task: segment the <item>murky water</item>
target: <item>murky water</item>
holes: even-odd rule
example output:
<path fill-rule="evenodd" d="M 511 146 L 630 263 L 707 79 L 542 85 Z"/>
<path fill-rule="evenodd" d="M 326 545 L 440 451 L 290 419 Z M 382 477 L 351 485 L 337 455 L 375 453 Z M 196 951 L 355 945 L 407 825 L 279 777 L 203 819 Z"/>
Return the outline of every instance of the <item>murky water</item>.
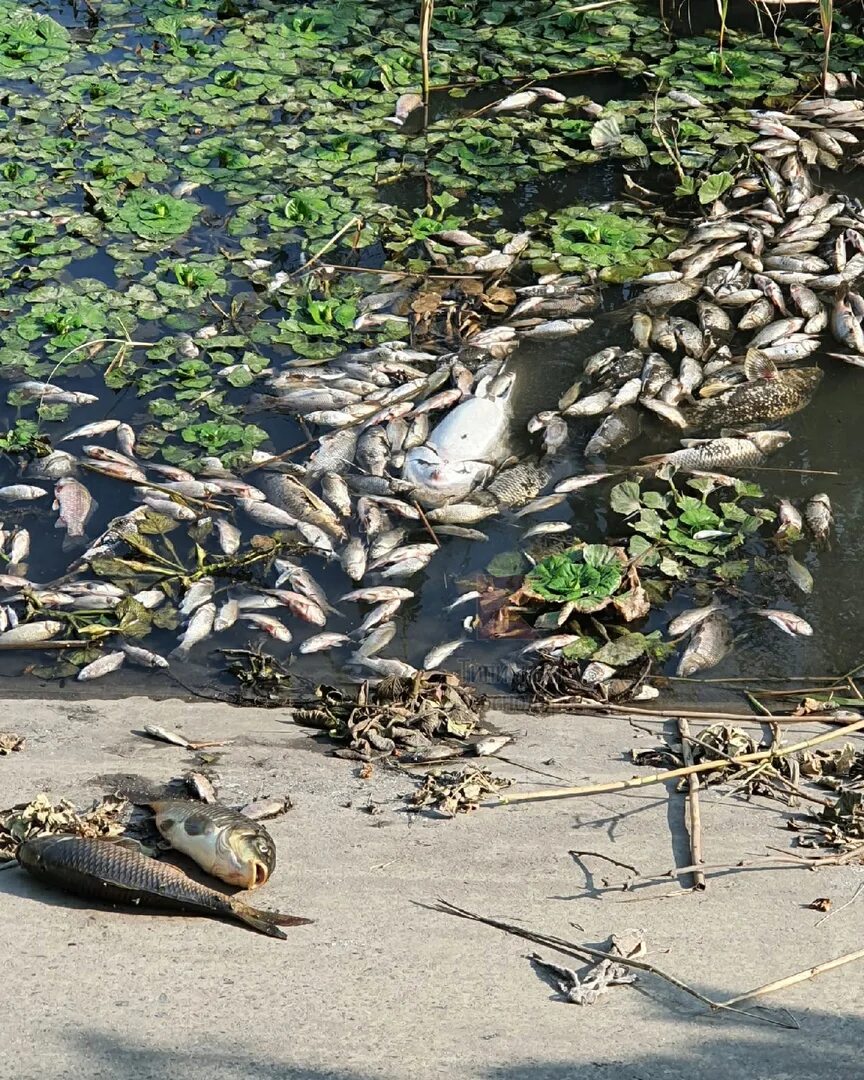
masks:
<path fill-rule="evenodd" d="M 771 471 L 748 473 L 770 493 L 802 501 L 820 490 L 830 494 L 838 521 L 832 550 L 817 552 L 803 542 L 796 551 L 817 582 L 812 596 L 804 596 L 789 584 L 786 595 L 771 594 L 771 606 L 790 606 L 814 626 L 813 638 L 789 638 L 765 621 L 740 619 L 738 647 L 710 677 L 748 675 L 756 684 L 761 676 L 842 671 L 852 666 L 860 656 L 864 616 L 858 603 L 864 497 L 860 482 L 860 394 L 864 373 L 817 355 L 827 375 L 810 407 L 787 422 L 794 441 L 771 461 Z M 417 593 L 397 614 L 398 631 L 385 653 L 418 665 L 432 644 L 466 636 L 466 643 L 447 665 L 484 686 L 500 690 L 506 685 L 506 663 L 520 643 L 476 639 L 461 628 L 468 606 L 448 613 L 444 609 L 498 553 L 518 549 L 526 523 L 506 514 L 480 526 L 489 536 L 483 544 L 442 537 L 442 548 L 426 569 L 406 583 Z M 6 696 L 38 692 L 47 695 L 149 693 L 155 696 L 176 694 L 179 687 L 193 693 L 227 692 L 232 686 L 224 674 L 223 648 L 260 646 L 287 661 L 299 643 L 318 630 L 287 618 L 296 639 L 291 645 L 280 644 L 239 626 L 195 649 L 189 660 L 176 662 L 169 673 L 140 671 L 129 667 L 95 684 L 43 679 L 28 673 L 28 667 L 52 659 L 35 652 L 0 652 L 0 676 Z M 524 422 L 536 411 L 550 407 L 577 376 L 583 358 L 610 343 L 624 343 L 626 326 L 600 317 L 593 328 L 570 340 L 540 347 L 524 345 L 507 362 L 517 377 L 514 404 L 514 452 L 535 453 L 537 446 L 524 432 Z M 534 207 L 553 211 L 576 202 L 595 205 L 621 196 L 621 170 L 613 163 L 567 170 L 527 184 L 498 200 L 504 225 L 514 225 Z M 69 565 L 48 499 L 2 510 L 5 527 L 27 526 L 33 541 L 27 568 L 33 580 L 45 584 L 62 576 Z M 147 419 L 134 390 L 107 391 L 100 376 L 82 369 L 62 380 L 64 387 L 99 394 L 97 404 L 75 409 L 68 420 L 49 429 L 55 442 L 65 430 L 105 418 L 124 419 L 137 428 Z M 590 541 L 608 538 L 607 498 L 611 480 L 579 493 L 540 517 L 571 522 L 573 535 Z M 194 195 L 204 209 L 190 237 L 200 252 L 216 252 L 231 242 L 227 226 L 241 200 L 204 185 Z M 92 537 L 133 505 L 125 485 L 94 474 L 86 481 L 99 506 L 87 529 Z M 641 86 L 620 78 L 586 75 L 555 83 L 567 95 L 585 93 L 598 102 L 641 93 Z M 117 276 L 114 260 L 98 251 L 60 270 L 56 279 L 69 283 L 93 278 L 121 291 L 130 282 Z M 647 418 L 641 438 L 609 461 L 624 465 L 675 444 L 674 432 Z M 343 651 L 294 658 L 294 671 L 309 681 L 342 682 Z M 289 418 L 260 413 L 248 418 L 268 432 L 274 453 L 304 442 L 303 430 Z M 436 94 L 432 115 L 479 110 L 502 95 L 501 85 L 490 85 L 463 98 Z M 598 421 L 588 420 L 571 425 L 572 441 L 560 466 L 562 474 L 585 470 L 581 451 Z M 381 189 L 381 198 L 410 209 L 426 204 L 423 181 L 413 178 Z M 352 586 L 337 565 L 312 557 L 307 563 L 333 600 Z M 66 5 L 36 5 L 66 25 L 86 34 L 87 13 Z M 690 593 L 684 587 L 666 611 L 653 611 L 645 629 L 664 628 L 671 615 L 689 605 Z M 304 259 L 300 249 L 289 244 L 267 256 L 274 259 L 273 271 L 295 269 Z M 364 609 L 345 603 L 343 620 L 334 616 L 328 630 L 356 627 Z M 175 645 L 175 631 L 154 631 L 146 646 L 164 654 Z M 358 266 L 381 267 L 385 253 L 374 245 L 361 253 Z M 20 480 L 13 459 L 0 458 L 0 486 Z M 695 684 L 686 686 L 686 697 L 713 702 L 721 692 Z M 140 324 L 135 336 L 155 341 L 163 331 L 157 324 Z M 607 289 L 603 308 L 614 309 L 624 298 L 619 288 Z M 287 353 L 264 345 L 261 351 L 278 369 Z M 18 411 L 3 405 L 0 422 L 12 425 Z M 228 296 L 249 286 L 247 281 L 229 279 Z M 179 551 L 188 546 L 181 528 L 171 535 Z M 800 474 L 786 469 L 837 472 L 829 476 Z M 859 179 L 846 177 L 843 189 L 856 192 Z M 247 537 L 259 531 L 237 516 Z M 227 595 L 228 583 L 220 583 L 219 599 Z M 145 258 L 145 270 L 156 264 L 154 256 Z M 29 92 L 16 82 L 16 94 Z"/>

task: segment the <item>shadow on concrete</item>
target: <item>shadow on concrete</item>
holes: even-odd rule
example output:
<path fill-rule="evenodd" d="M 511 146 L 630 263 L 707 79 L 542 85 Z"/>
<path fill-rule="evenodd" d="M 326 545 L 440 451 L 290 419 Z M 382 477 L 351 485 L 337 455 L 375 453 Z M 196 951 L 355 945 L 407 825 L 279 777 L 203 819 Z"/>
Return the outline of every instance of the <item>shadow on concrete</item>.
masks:
<path fill-rule="evenodd" d="M 796 1014 L 801 1027 L 796 1031 L 756 1024 L 744 1017 L 682 1015 L 679 1022 L 691 1028 L 687 1052 L 680 1053 L 657 1046 L 640 1046 L 638 1027 L 624 1027 L 614 1045 L 592 1040 L 591 1008 L 559 1004 L 562 1025 L 571 1025 L 580 1060 L 571 1062 L 544 1062 L 538 1048 L 525 1043 L 521 1063 L 476 1068 L 454 1058 L 449 1066 L 439 1049 L 426 1057 L 414 1039 L 408 1039 L 404 1070 L 394 1063 L 391 1046 L 385 1058 L 369 1072 L 340 1067 L 312 1067 L 291 1061 L 290 1030 L 285 1030 L 286 1060 L 276 1061 L 269 1055 L 239 1054 L 234 1044 L 207 1038 L 206 1046 L 164 1049 L 133 1042 L 116 1033 L 82 1027 L 68 1048 L 68 1061 L 77 1059 L 84 1070 L 76 1075 L 117 1080 L 295 1080 L 387 1080 L 452 1078 L 456 1080 L 728 1080 L 734 1076 L 750 1080 L 828 1080 L 861 1076 L 860 1050 L 864 1027 L 861 1017 L 802 1010 Z M 424 1029 L 430 1043 L 436 1044 L 434 1026 Z M 614 1008 L 614 998 L 592 1008 Z M 475 1057 L 467 1046 L 467 1061 Z M 496 1055 L 493 1042 L 487 1052 Z"/>

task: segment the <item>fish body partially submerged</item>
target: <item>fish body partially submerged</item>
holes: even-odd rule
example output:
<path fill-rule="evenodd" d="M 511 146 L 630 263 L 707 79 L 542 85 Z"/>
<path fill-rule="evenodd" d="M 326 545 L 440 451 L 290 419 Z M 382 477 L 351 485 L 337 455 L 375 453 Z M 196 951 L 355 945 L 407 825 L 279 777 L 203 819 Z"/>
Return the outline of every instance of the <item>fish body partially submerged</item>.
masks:
<path fill-rule="evenodd" d="M 700 428 L 737 427 L 777 420 L 796 413 L 806 406 L 822 379 L 822 371 L 816 367 L 780 370 L 774 378 L 748 381 L 719 396 L 710 398 L 699 403 L 687 414 L 692 426 Z"/>
<path fill-rule="evenodd" d="M 463 498 L 476 487 L 486 482 L 493 474 L 495 465 L 500 463 L 507 457 L 507 435 L 510 419 L 510 402 L 515 376 L 509 374 L 481 381 L 474 395 L 451 410 L 429 435 L 425 443 L 406 451 L 402 472 L 402 478 L 414 485 L 416 498 L 426 506 L 439 506 L 449 500 Z"/>
<path fill-rule="evenodd" d="M 241 814 L 217 803 L 205 805 L 195 801 L 177 800 L 162 800 L 148 803 L 155 813 L 156 827 L 173 848 L 189 856 L 205 871 L 227 883 L 249 889 L 261 886 L 268 880 L 276 865 L 276 849 L 272 838 L 264 827 Z"/>
<path fill-rule="evenodd" d="M 269 936 L 283 939 L 287 936 L 279 927 L 305 924 L 311 920 L 256 909 L 233 897 L 228 897 L 193 880 L 176 867 L 155 860 L 114 842 L 66 835 L 48 835 L 25 841 L 19 848 L 17 856 L 20 865 L 35 877 L 76 895 L 107 903 L 146 907 L 184 914 L 200 915 L 237 921 Z"/>

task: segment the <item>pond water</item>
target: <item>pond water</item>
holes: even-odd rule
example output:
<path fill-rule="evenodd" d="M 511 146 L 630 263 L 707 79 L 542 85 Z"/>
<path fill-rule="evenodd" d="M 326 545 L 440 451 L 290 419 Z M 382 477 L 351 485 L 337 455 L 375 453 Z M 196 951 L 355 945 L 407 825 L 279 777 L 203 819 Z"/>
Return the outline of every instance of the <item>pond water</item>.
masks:
<path fill-rule="evenodd" d="M 0 110 L 7 132 L 0 136 L 0 374 L 7 389 L 23 379 L 41 379 L 97 396 L 94 403 L 42 415 L 39 430 L 54 446 L 67 431 L 87 423 L 116 418 L 137 430 L 143 463 L 168 461 L 198 471 L 201 457 L 221 453 L 232 468 L 244 469 L 253 445 L 276 455 L 305 441 L 304 429 L 290 417 L 246 410 L 249 396 L 263 389 L 261 369 L 279 369 L 292 358 L 361 349 L 385 340 L 394 327 L 354 332 L 355 307 L 343 323 L 310 321 L 309 295 L 350 305 L 380 287 L 376 275 L 337 273 L 330 285 L 291 278 L 272 291 L 273 276 L 297 271 L 360 213 L 365 223 L 356 247 L 343 238 L 326 251 L 334 263 L 364 269 L 429 269 L 416 217 L 452 214 L 486 236 L 512 234 L 539 209 L 550 215 L 574 205 L 595 207 L 625 196 L 622 160 L 590 160 L 584 118 L 555 130 L 558 143 L 547 151 L 539 115 L 521 117 L 506 141 L 508 118 L 491 118 L 488 107 L 530 79 L 529 57 L 517 46 L 520 4 L 491 4 L 499 25 L 473 62 L 453 60 L 470 30 L 443 41 L 434 82 L 458 86 L 433 95 L 429 139 L 387 125 L 398 93 L 415 88 L 411 53 L 397 47 L 398 12 L 374 5 L 337 4 L 329 12 L 286 3 L 246 11 L 203 4 L 10 4 L 0 0 Z M 792 639 L 762 620 L 739 620 L 736 647 L 710 677 L 760 677 L 848 670 L 859 659 L 864 619 L 858 598 L 863 516 L 859 435 L 862 372 L 816 354 L 827 375 L 811 405 L 784 424 L 794 437 L 765 472 L 748 474 L 769 493 L 799 501 L 825 490 L 835 506 L 836 533 L 831 549 L 795 548 L 817 583 L 810 597 L 775 581 L 769 605 L 793 609 L 813 624 L 813 637 Z M 344 651 L 296 656 L 296 645 L 318 630 L 276 610 L 296 636 L 291 645 L 275 641 L 242 624 L 209 639 L 164 672 L 125 667 L 102 680 L 83 683 L 29 669 L 54 663 L 55 654 L 0 650 L 0 673 L 6 695 L 229 693 L 223 649 L 264 647 L 310 684 L 344 680 Z M 431 645 L 460 637 L 467 608 L 443 609 L 496 554 L 517 548 L 524 523 L 505 513 L 484 523 L 485 543 L 443 537 L 441 551 L 406 584 L 416 593 L 397 613 L 397 633 L 384 653 L 418 666 Z M 579 373 L 583 358 L 610 344 L 627 344 L 627 325 L 608 316 L 629 294 L 610 284 L 594 327 L 576 338 L 543 346 L 523 344 L 507 361 L 516 378 L 513 449 L 526 456 L 538 448 L 523 431 L 526 419 L 553 404 Z M 554 36 L 541 29 L 544 5 L 521 6 L 546 54 L 536 57 L 544 78 L 569 99 L 650 101 L 649 80 L 632 72 L 635 5 L 627 4 L 619 34 L 605 14 L 580 27 L 609 51 L 600 73 L 553 77 L 574 63 L 569 55 L 556 66 Z M 3 528 L 30 530 L 26 576 L 43 585 L 64 577 L 70 563 L 49 497 L 3 508 Z M 446 666 L 497 693 L 506 691 L 506 663 L 519 643 L 469 638 Z M 536 519 L 567 519 L 576 538 L 609 539 L 608 481 L 582 491 Z M 133 506 L 131 485 L 93 473 L 80 473 L 98 506 L 86 528 L 91 539 Z M 641 438 L 609 461 L 622 466 L 676 444 L 669 428 L 646 419 Z M 337 564 L 310 555 L 305 561 L 332 601 L 352 586 Z M 597 421 L 574 422 L 560 474 L 585 471 L 582 450 Z M 173 336 L 215 326 L 197 365 L 183 367 Z M 723 702 L 728 691 L 695 682 L 670 688 L 676 700 Z M 644 630 L 661 629 L 693 600 L 684 586 L 666 609 L 653 609 Z M 176 645 L 177 628 L 156 628 L 140 643 L 164 656 Z M 465 141 L 456 125 L 480 111 L 493 133 Z M 0 406 L 0 426 L 37 418 L 34 404 Z M 0 458 L 0 486 L 21 482 L 21 458 L 7 453 Z M 193 544 L 182 525 L 169 535 L 184 565 L 194 564 Z M 347 603 L 326 629 L 354 628 L 366 609 Z M 823 171 L 821 183 L 861 191 L 857 174 L 837 179 Z M 87 364 L 69 350 L 111 338 Z M 116 445 L 112 434 L 61 445 L 79 455 L 83 444 Z M 128 212 L 136 194 L 167 196 L 177 196 Z M 264 531 L 237 512 L 245 543 Z M 126 335 L 136 342 L 170 344 L 163 351 L 121 346 Z M 218 600 L 246 587 L 220 578 Z M 29 10 L 53 19 L 20 29 Z M 654 169 L 636 178 L 671 187 Z M 427 197 L 448 193 L 453 205 L 427 204 Z M 669 52 L 675 44 L 658 36 L 656 48 Z M 536 277 L 524 266 L 517 284 Z M 243 260 L 268 260 L 266 270 Z"/>

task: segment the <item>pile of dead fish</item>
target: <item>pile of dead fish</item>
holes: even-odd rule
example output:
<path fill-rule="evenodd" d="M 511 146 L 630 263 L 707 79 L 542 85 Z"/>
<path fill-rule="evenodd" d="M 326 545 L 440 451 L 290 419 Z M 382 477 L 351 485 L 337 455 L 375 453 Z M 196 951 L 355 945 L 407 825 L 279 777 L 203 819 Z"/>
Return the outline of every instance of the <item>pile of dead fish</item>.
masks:
<path fill-rule="evenodd" d="M 239 524 L 269 529 L 303 558 L 339 564 L 353 586 L 332 602 L 306 565 L 279 552 L 264 579 L 243 586 L 211 574 L 193 574 L 179 602 L 180 634 L 175 656 L 183 658 L 204 641 L 238 623 L 286 644 L 294 638 L 285 616 L 316 628 L 296 651 L 347 650 L 344 672 L 355 681 L 414 678 L 416 670 L 399 658 L 380 655 L 393 640 L 399 609 L 416 595 L 405 583 L 425 569 L 448 537 L 483 542 L 482 522 L 510 510 L 517 522 L 563 503 L 577 490 L 612 475 L 606 471 L 560 476 L 559 452 L 575 441 L 571 424 L 602 416 L 584 451 L 588 461 L 616 453 L 635 438 L 646 415 L 688 434 L 681 446 L 632 466 L 648 471 L 666 463 L 699 474 L 759 465 L 791 439 L 787 432 L 766 427 L 806 407 L 823 375 L 807 362 L 828 327 L 846 351 L 832 355 L 864 367 L 864 298 L 854 288 L 864 274 L 864 211 L 854 198 L 816 190 L 809 166 L 839 167 L 846 146 L 854 153 L 864 128 L 864 102 L 824 98 L 802 101 L 792 113 L 753 112 L 758 172 L 742 176 L 669 258 L 675 268 L 646 278 L 624 314 L 629 339 L 585 359 L 579 377 L 556 404 L 528 423 L 541 442 L 534 457 L 519 462 L 510 454 L 513 375 L 506 362 L 523 341 L 567 341 L 590 327 L 599 296 L 582 278 L 559 276 L 517 290 L 506 325 L 480 330 L 450 354 L 391 342 L 323 362 L 295 359 L 269 374 L 268 392 L 255 398 L 251 408 L 295 416 L 318 433 L 303 465 L 256 451 L 250 480 L 226 470 L 218 458 L 205 458 L 199 473 L 136 458 L 135 431 L 120 420 L 102 420 L 68 432 L 60 442 L 83 444 L 79 455 L 60 448 L 31 463 L 25 482 L 0 488 L 0 500 L 41 504 L 52 482 L 57 526 L 65 530 L 64 548 L 80 551 L 61 580 L 38 585 L 24 574 L 31 536 L 25 528 L 0 529 L 6 574 L 0 575 L 0 649 L 50 641 L 65 634 L 70 624 L 53 613 L 111 611 L 129 598 L 153 611 L 168 600 L 159 584 L 131 593 L 94 570 L 100 559 L 133 555 L 139 526 L 153 513 L 197 528 L 206 523 L 225 560 L 238 556 L 244 538 Z M 125 483 L 136 506 L 91 541 L 85 533 L 96 504 L 81 478 L 87 471 Z M 164 668 L 170 661 L 119 636 L 117 646 L 81 668 L 79 679 L 100 677 L 128 662 Z M 731 636 L 722 616 L 711 610 L 693 624 L 693 650 L 682 670 L 722 653 Z M 50 383 L 26 381 L 12 387 L 23 399 L 80 406 L 95 399 Z M 528 238 L 520 234 L 503 249 L 475 259 L 474 271 L 502 273 L 517 259 Z M 468 640 L 477 622 L 469 615 L 462 635 L 429 651 L 422 667 L 435 670 Z M 560 688 L 535 680 L 543 695 L 585 693 L 582 669 L 562 672 Z M 338 602 L 368 607 L 357 627 L 327 628 Z M 395 293 L 368 298 L 357 326 L 372 325 Z M 816 529 L 830 529 L 831 504 L 821 495 L 808 511 Z M 528 522 L 523 538 L 568 530 L 568 521 Z M 381 751 L 363 734 L 363 752 Z M 180 334 L 178 351 L 197 347 Z M 111 434 L 117 448 L 94 441 Z"/>

